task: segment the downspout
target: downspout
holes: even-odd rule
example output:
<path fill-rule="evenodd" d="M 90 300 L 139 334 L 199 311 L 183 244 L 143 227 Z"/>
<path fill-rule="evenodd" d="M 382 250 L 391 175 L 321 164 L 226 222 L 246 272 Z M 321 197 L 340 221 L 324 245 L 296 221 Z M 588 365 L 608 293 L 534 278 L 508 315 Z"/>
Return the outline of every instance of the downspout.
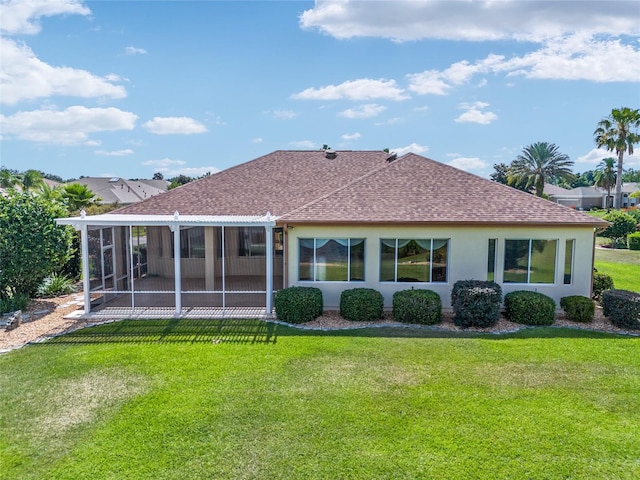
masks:
<path fill-rule="evenodd" d="M 288 282 L 288 259 L 289 245 L 288 238 L 289 240 L 288 229 L 289 227 L 287 223 L 284 223 L 283 226 L 283 283 L 282 287 L 287 289 L 289 285 Z"/>

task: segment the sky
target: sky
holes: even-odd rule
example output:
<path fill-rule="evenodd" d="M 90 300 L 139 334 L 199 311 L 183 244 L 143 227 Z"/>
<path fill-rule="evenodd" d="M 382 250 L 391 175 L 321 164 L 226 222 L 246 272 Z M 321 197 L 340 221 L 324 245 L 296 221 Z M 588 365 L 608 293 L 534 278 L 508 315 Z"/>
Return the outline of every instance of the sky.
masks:
<path fill-rule="evenodd" d="M 640 108 L 640 1 L 495 1 L 376 0 L 362 1 L 138 1 L 0 0 L 0 166 L 18 170 L 37 169 L 66 179 L 87 176 L 150 178 L 158 171 L 168 178 L 178 175 L 198 176 L 222 170 L 277 150 L 314 150 L 326 145 L 336 150 L 390 150 L 401 155 L 411 151 L 484 177 L 491 175 L 494 163 L 510 163 L 527 145 L 542 141 L 555 144 L 575 162 L 574 173 L 589 170 L 613 153 L 596 149 L 593 134 L 598 122 L 618 107 Z M 635 156 L 625 156 L 625 166 L 640 170 L 640 146 Z"/>

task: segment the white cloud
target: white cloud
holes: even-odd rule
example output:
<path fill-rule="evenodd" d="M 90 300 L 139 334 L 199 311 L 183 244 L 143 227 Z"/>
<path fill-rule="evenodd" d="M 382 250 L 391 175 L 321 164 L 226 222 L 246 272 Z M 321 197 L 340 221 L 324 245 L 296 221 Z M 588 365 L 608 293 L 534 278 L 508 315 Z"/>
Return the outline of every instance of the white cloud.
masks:
<path fill-rule="evenodd" d="M 263 138 L 259 137 L 258 137 L 251 139 L 251 143 L 262 143 L 264 141 Z"/>
<path fill-rule="evenodd" d="M 29 100 L 57 95 L 87 98 L 97 98 L 101 97 L 116 98 L 123 98 L 127 95 L 124 87 L 112 84 L 121 78 L 116 76 L 98 77 L 84 70 L 67 67 L 54 67 L 38 59 L 31 49 L 27 45 L 17 43 L 6 38 L 0 38 L 0 62 L 2 66 L 2 74 L 0 78 L 0 86 L 2 91 L 1 102 L 9 105 L 13 105 L 23 100 Z"/>
<path fill-rule="evenodd" d="M 412 143 L 409 145 L 404 147 L 400 147 L 391 149 L 391 152 L 393 152 L 400 156 L 410 152 L 417 154 L 421 154 L 429 151 L 427 146 L 420 145 L 416 143 Z"/>
<path fill-rule="evenodd" d="M 399 101 L 410 97 L 404 93 L 404 90 L 398 87 L 395 80 L 389 80 L 381 79 L 377 80 L 371 79 L 360 79 L 344 82 L 338 85 L 333 85 L 317 88 L 309 88 L 291 96 L 295 99 L 316 100 L 336 100 L 345 99 L 355 101 L 359 101 L 377 99 L 383 99 Z"/>
<path fill-rule="evenodd" d="M 294 148 L 305 150 L 313 150 L 318 148 L 317 144 L 315 142 L 308 140 L 303 140 L 299 141 L 295 141 L 289 142 L 289 145 L 293 147 Z"/>
<path fill-rule="evenodd" d="M 131 46 L 127 46 L 126 48 L 125 46 L 125 53 L 126 55 L 130 55 L 147 54 L 147 51 L 144 49 Z"/>
<path fill-rule="evenodd" d="M 606 149 L 594 148 L 584 155 L 577 158 L 575 163 L 582 165 L 582 169 L 587 170 L 591 170 L 605 158 L 611 157 L 617 160 L 617 155 L 615 151 L 607 151 Z M 623 160 L 623 166 L 625 169 L 629 168 L 640 169 L 640 153 L 634 153 L 634 155 L 629 155 L 625 153 Z"/>
<path fill-rule="evenodd" d="M 483 109 L 489 106 L 489 104 L 484 102 L 475 102 L 471 104 L 467 103 L 460 104 L 458 108 L 467 110 L 453 121 L 460 123 L 476 123 L 484 125 L 489 124 L 497 119 L 497 115 L 492 112 L 484 112 Z"/>
<path fill-rule="evenodd" d="M 0 24 L 0 31 L 4 34 L 34 34 L 39 32 L 41 28 L 39 22 L 40 18 L 50 16 L 65 14 L 91 15 L 91 11 L 81 1 L 73 0 L 12 0 L 2 2 L 2 21 Z"/>
<path fill-rule="evenodd" d="M 303 12 L 300 18 L 300 26 L 305 29 L 314 29 L 341 39 L 357 37 L 380 37 L 400 41 L 410 41 L 428 38 L 438 39 L 478 41 L 513 39 L 535 41 L 575 32 L 598 33 L 616 35 L 634 35 L 640 32 L 637 1 L 598 2 L 586 0 L 533 2 L 529 1 L 477 1 L 455 2 L 439 0 L 405 0 L 365 2 L 354 0 L 317 0 L 314 7 Z"/>
<path fill-rule="evenodd" d="M 460 157 L 452 160 L 447 164 L 459 169 L 466 171 L 475 171 L 482 170 L 487 167 L 487 163 L 483 161 L 476 157 Z"/>
<path fill-rule="evenodd" d="M 357 107 L 351 108 L 338 113 L 338 117 L 339 116 L 351 119 L 355 119 L 368 118 L 374 117 L 378 115 L 382 112 L 386 110 L 386 107 L 380 105 L 374 104 L 365 104 Z"/>
<path fill-rule="evenodd" d="M 126 156 L 130 155 L 134 153 L 134 151 L 130 149 L 124 149 L 122 150 L 109 151 L 101 150 L 94 151 L 94 154 L 104 156 Z"/>
<path fill-rule="evenodd" d="M 361 136 L 361 134 L 357 132 L 356 132 L 352 134 L 344 134 L 340 137 L 344 140 L 348 140 L 346 141 L 352 140 L 356 140 L 360 138 Z"/>
<path fill-rule="evenodd" d="M 19 139 L 46 143 L 71 145 L 88 142 L 91 146 L 92 142 L 88 137 L 91 133 L 107 131 L 132 130 L 138 117 L 133 113 L 120 110 L 116 108 L 87 108 L 83 106 L 73 106 L 63 110 L 38 110 L 26 112 L 19 112 L 8 116 L 0 115 L 0 124 L 3 135 L 14 136 Z"/>
<path fill-rule="evenodd" d="M 269 113 L 274 117 L 272 118 L 283 120 L 289 120 L 297 117 L 299 115 L 295 112 L 290 110 L 278 110 L 274 111 L 269 111 L 265 113 Z"/>
<path fill-rule="evenodd" d="M 192 118 L 186 117 L 154 117 L 153 119 L 144 123 L 142 126 L 152 133 L 160 135 L 177 134 L 182 134 L 186 135 L 204 133 L 208 131 L 205 125 Z"/>
<path fill-rule="evenodd" d="M 142 162 L 142 166 L 147 166 L 154 167 L 154 172 L 161 172 L 166 179 L 171 178 L 179 175 L 183 175 L 191 177 L 199 177 L 209 173 L 214 174 L 220 171 L 220 169 L 214 166 L 192 167 L 186 167 L 187 162 L 181 160 L 177 160 L 166 158 L 155 160 L 149 160 Z"/>
<path fill-rule="evenodd" d="M 167 158 L 156 160 L 147 160 L 142 163 L 143 166 L 154 166 L 163 168 L 167 168 L 172 165 L 185 165 L 187 162 L 180 160 L 174 160 Z"/>

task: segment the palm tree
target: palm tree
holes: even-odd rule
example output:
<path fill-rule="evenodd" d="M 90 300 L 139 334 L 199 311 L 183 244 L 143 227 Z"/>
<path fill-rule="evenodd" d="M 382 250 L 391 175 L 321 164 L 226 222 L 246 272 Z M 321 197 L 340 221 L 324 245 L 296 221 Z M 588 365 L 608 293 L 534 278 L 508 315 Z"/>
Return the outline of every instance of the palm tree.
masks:
<path fill-rule="evenodd" d="M 570 168 L 574 162 L 570 160 L 568 156 L 559 152 L 559 148 L 554 144 L 550 144 L 546 142 L 537 142 L 524 148 L 521 154 L 513 161 L 509 170 L 510 180 L 512 182 L 518 179 L 525 181 L 527 188 L 534 187 L 536 196 L 542 197 L 545 183 L 557 179 L 562 179 L 569 182 L 573 181 L 574 175 Z"/>
<path fill-rule="evenodd" d="M 625 151 L 632 155 L 634 151 L 634 144 L 640 143 L 640 135 L 637 131 L 640 126 L 640 110 L 636 109 L 634 110 L 627 107 L 623 107 L 619 109 L 613 109 L 610 115 L 598 122 L 598 126 L 594 132 L 595 142 L 598 147 L 605 147 L 609 151 L 615 151 L 617 154 L 617 166 L 616 189 L 614 200 L 614 208 L 619 210 L 621 203 L 622 184 L 623 168 L 623 159 Z"/>
<path fill-rule="evenodd" d="M 615 158 L 607 157 L 599 163 L 595 170 L 594 181 L 595 179 L 594 186 L 607 190 L 607 196 L 606 205 L 608 211 L 609 209 L 609 198 L 611 195 L 611 190 L 616 184 Z"/>
<path fill-rule="evenodd" d="M 0 168 L 0 188 L 6 189 L 10 189 L 14 187 L 18 183 L 19 179 L 17 177 L 12 171 L 7 169 L 3 167 L 4 168 Z"/>
<path fill-rule="evenodd" d="M 26 170 L 20 177 L 20 183 L 22 187 L 23 191 L 28 192 L 32 188 L 38 187 L 44 183 L 42 175 L 39 171 L 35 170 Z"/>
<path fill-rule="evenodd" d="M 39 192 L 39 196 L 44 199 L 49 201 L 56 202 L 62 200 L 63 196 L 63 187 L 60 185 L 51 186 L 44 181 L 40 186 Z"/>
<path fill-rule="evenodd" d="M 68 208 L 71 213 L 76 213 L 85 207 L 96 204 L 102 200 L 96 197 L 94 192 L 93 192 L 85 185 L 78 183 L 73 183 L 64 186 L 63 197 L 66 199 Z"/>

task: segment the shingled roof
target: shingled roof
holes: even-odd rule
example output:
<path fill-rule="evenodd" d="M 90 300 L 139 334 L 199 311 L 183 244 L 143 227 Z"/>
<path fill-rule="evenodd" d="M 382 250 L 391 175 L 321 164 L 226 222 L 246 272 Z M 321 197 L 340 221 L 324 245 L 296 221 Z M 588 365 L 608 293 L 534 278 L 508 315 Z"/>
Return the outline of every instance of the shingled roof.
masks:
<path fill-rule="evenodd" d="M 117 214 L 172 214 L 176 210 L 182 215 L 254 215 L 270 213 L 278 217 L 280 222 L 295 223 L 401 223 L 554 225 L 587 225 L 604 228 L 606 222 L 568 208 L 412 153 L 387 162 L 389 155 L 381 151 L 339 151 L 334 159 L 326 158 L 323 151 L 277 151 L 270 154 L 201 179 L 134 205 L 118 210 Z"/>

